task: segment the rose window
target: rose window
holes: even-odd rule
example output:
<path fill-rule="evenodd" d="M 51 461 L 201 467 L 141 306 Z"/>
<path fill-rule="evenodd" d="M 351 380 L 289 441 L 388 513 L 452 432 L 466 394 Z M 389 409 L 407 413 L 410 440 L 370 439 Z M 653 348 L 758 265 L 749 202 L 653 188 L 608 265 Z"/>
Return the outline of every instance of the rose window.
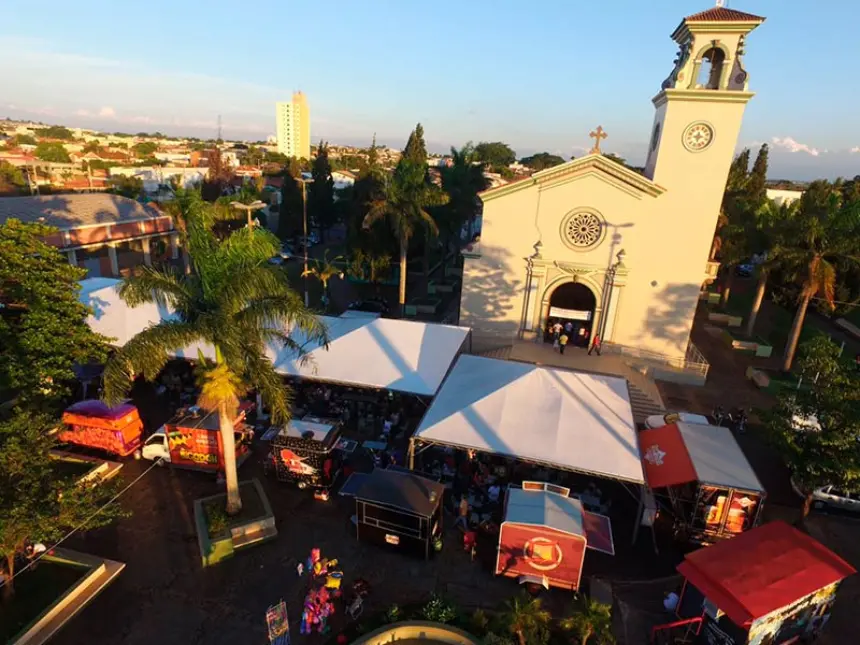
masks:
<path fill-rule="evenodd" d="M 568 220 L 565 225 L 565 234 L 569 243 L 576 247 L 585 248 L 595 245 L 601 238 L 603 228 L 603 224 L 600 218 L 596 214 L 585 212 L 573 214 Z"/>

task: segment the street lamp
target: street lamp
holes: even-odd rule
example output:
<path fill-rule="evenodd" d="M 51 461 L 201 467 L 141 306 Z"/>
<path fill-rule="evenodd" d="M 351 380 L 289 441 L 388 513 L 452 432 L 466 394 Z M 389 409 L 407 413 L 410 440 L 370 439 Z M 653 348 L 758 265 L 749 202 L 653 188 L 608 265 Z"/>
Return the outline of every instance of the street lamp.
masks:
<path fill-rule="evenodd" d="M 304 237 L 303 246 L 304 264 L 303 268 L 304 286 L 304 298 L 305 308 L 309 307 L 308 276 L 308 230 L 307 207 L 307 202 L 306 187 L 307 183 L 313 183 L 313 178 L 307 179 L 300 176 L 295 178 L 296 181 L 301 183 L 302 189 L 303 223 L 303 231 Z"/>
<path fill-rule="evenodd" d="M 251 216 L 251 212 L 265 208 L 266 204 L 258 199 L 249 204 L 245 204 L 240 202 L 233 202 L 232 207 L 238 210 L 246 212 L 248 222 L 247 222 L 248 229 L 253 229 L 253 222 Z"/>

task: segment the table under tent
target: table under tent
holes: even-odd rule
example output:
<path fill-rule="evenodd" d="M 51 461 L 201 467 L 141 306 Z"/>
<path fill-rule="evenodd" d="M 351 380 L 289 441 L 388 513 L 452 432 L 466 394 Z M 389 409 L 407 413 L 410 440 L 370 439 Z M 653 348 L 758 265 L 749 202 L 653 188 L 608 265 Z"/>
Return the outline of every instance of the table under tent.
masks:
<path fill-rule="evenodd" d="M 766 493 L 729 428 L 699 424 L 677 423 L 641 432 L 639 438 L 642 462 L 648 485 L 656 497 L 668 503 L 673 519 L 673 532 L 680 540 L 706 544 L 734 536 L 759 524 Z"/>
<path fill-rule="evenodd" d="M 433 545 L 442 536 L 442 504 L 445 488 L 442 484 L 415 474 L 397 469 L 377 469 L 368 474 L 362 474 L 355 492 L 356 514 L 354 518 L 357 539 L 364 540 L 399 551 L 428 558 L 433 551 Z M 351 477 L 357 478 L 358 472 Z"/>
<path fill-rule="evenodd" d="M 468 355 L 462 355 L 458 360 L 410 441 L 410 467 L 414 468 L 427 448 L 438 446 L 503 457 L 549 469 L 613 480 L 628 485 L 642 486 L 644 479 L 635 426 L 626 379 Z M 605 530 L 611 543 L 611 525 L 607 518 Z M 584 505 L 586 496 L 580 493 Z"/>

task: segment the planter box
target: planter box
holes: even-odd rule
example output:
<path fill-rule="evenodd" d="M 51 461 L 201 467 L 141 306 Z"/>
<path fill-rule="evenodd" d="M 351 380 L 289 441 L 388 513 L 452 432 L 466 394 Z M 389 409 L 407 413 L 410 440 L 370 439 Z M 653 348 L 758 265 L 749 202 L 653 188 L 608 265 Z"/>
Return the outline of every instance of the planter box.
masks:
<path fill-rule="evenodd" d="M 770 378 L 767 373 L 749 366 L 746 371 L 746 377 L 754 383 L 758 388 L 767 390 L 770 386 Z"/>
<path fill-rule="evenodd" d="M 428 286 L 428 294 L 453 293 L 456 288 L 456 283 L 435 283 L 431 281 Z"/>
<path fill-rule="evenodd" d="M 710 305 L 718 305 L 721 298 L 721 294 L 717 293 L 709 292 L 703 292 L 701 299 L 706 301 Z"/>
<path fill-rule="evenodd" d="M 437 298 L 417 298 L 406 305 L 406 315 L 415 315 L 419 313 L 426 314 L 435 314 L 437 311 L 442 301 Z"/>
<path fill-rule="evenodd" d="M 743 351 L 748 351 L 753 353 L 757 357 L 769 358 L 772 354 L 773 348 L 762 339 L 758 338 L 752 340 L 748 339 L 741 339 L 734 337 L 729 330 L 723 330 L 722 337 L 726 344 L 733 349 Z"/>
<path fill-rule="evenodd" d="M 708 320 L 715 323 L 724 324 L 729 327 L 740 327 L 742 323 L 742 317 L 733 315 L 715 312 L 708 312 Z"/>
<path fill-rule="evenodd" d="M 205 507 L 213 502 L 226 503 L 226 493 L 211 496 L 195 500 L 194 505 L 195 524 L 198 536 L 198 545 L 201 556 L 201 562 L 204 567 L 211 566 L 233 556 L 234 552 L 270 540 L 277 536 L 274 516 L 262 486 L 257 479 L 240 482 L 240 490 L 243 500 L 243 510 L 238 516 L 228 519 L 228 528 L 215 536 L 210 536 Z M 258 510 L 250 510 L 244 506 L 252 496 L 256 496 L 249 506 Z"/>

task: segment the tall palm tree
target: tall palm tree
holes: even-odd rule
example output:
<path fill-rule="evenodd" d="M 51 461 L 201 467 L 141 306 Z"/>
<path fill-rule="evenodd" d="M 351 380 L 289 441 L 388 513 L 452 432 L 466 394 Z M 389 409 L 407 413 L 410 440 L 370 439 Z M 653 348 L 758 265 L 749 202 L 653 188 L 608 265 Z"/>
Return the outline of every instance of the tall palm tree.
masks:
<path fill-rule="evenodd" d="M 447 203 L 447 195 L 433 184 L 425 181 L 425 167 L 402 158 L 394 171 L 393 175 L 387 180 L 381 197 L 373 200 L 362 225 L 367 229 L 375 222 L 387 218 L 400 245 L 400 273 L 399 300 L 401 317 L 404 313 L 406 298 L 407 256 L 409 241 L 416 231 L 423 227 L 434 235 L 438 233 L 438 227 L 432 216 L 428 213 L 427 208 Z"/>
<path fill-rule="evenodd" d="M 324 310 L 327 311 L 330 298 L 329 291 L 329 283 L 332 277 L 343 275 L 343 269 L 336 265 L 344 260 L 343 256 L 337 256 L 331 260 L 328 259 L 329 250 L 326 249 L 323 260 L 315 259 L 313 266 L 302 272 L 302 278 L 311 275 L 317 278 L 323 286 L 323 298 Z"/>
<path fill-rule="evenodd" d="M 561 628 L 567 631 L 571 631 L 579 640 L 580 645 L 587 645 L 593 636 L 600 645 L 608 645 L 616 642 L 612 630 L 611 606 L 583 596 L 581 601 L 570 616 L 565 618 L 560 621 Z"/>
<path fill-rule="evenodd" d="M 290 417 L 290 394 L 265 353 L 268 345 L 288 347 L 301 354 L 301 349 L 289 335 L 292 330 L 298 329 L 311 339 L 327 342 L 325 329 L 318 319 L 303 306 L 302 299 L 290 287 L 285 270 L 267 263 L 277 248 L 277 240 L 269 232 L 256 228 L 241 228 L 222 240 L 211 231 L 211 206 L 202 201 L 198 192 L 183 195 L 182 207 L 192 271 L 185 275 L 169 268 L 142 268 L 138 274 L 125 279 L 120 288 L 120 296 L 131 308 L 148 302 L 174 310 L 174 317 L 147 328 L 126 343 L 107 363 L 104 374 L 104 395 L 107 403 L 116 403 L 124 397 L 136 375 L 152 380 L 158 375 L 172 353 L 196 343 L 214 348 L 214 361 L 201 360 L 197 369 L 201 390 L 199 402 L 204 409 L 217 411 L 224 454 L 224 468 L 227 485 L 227 512 L 234 515 L 241 509 L 236 466 L 233 427 L 238 397 L 250 389 L 258 391 L 270 406 L 274 423 L 285 423 Z"/>
<path fill-rule="evenodd" d="M 440 227 L 447 233 L 446 250 L 452 236 L 458 235 L 466 223 L 472 224 L 483 209 L 478 194 L 490 187 L 489 179 L 485 177 L 483 164 L 475 162 L 474 149 L 469 142 L 459 150 L 451 148 L 451 165 L 441 169 L 442 187 L 450 198 L 449 203 L 441 210 Z"/>
<path fill-rule="evenodd" d="M 545 641 L 540 636 L 548 632 L 551 619 L 551 613 L 543 609 L 540 599 L 531 597 L 527 593 L 523 592 L 506 603 L 508 608 L 506 615 L 510 632 L 516 636 L 520 645 L 526 645 L 530 642 L 540 642 Z"/>
<path fill-rule="evenodd" d="M 756 289 L 747 320 L 745 332 L 747 337 L 752 337 L 757 319 L 766 291 L 768 281 L 771 271 L 777 266 L 782 252 L 787 242 L 785 238 L 785 231 L 791 219 L 796 215 L 799 208 L 799 201 L 778 204 L 772 200 L 768 200 L 756 214 L 756 245 L 759 249 L 761 260 L 756 267 L 757 279 Z"/>
<path fill-rule="evenodd" d="M 783 356 L 783 370 L 787 371 L 791 368 L 809 304 L 812 299 L 819 296 L 833 309 L 837 277 L 837 267 L 858 263 L 858 234 L 860 230 L 860 202 L 842 204 L 840 195 L 834 190 L 828 195 L 821 199 L 802 199 L 796 215 L 789 221 L 785 235 L 790 247 L 782 249 L 779 263 L 801 287 L 798 306 Z"/>

